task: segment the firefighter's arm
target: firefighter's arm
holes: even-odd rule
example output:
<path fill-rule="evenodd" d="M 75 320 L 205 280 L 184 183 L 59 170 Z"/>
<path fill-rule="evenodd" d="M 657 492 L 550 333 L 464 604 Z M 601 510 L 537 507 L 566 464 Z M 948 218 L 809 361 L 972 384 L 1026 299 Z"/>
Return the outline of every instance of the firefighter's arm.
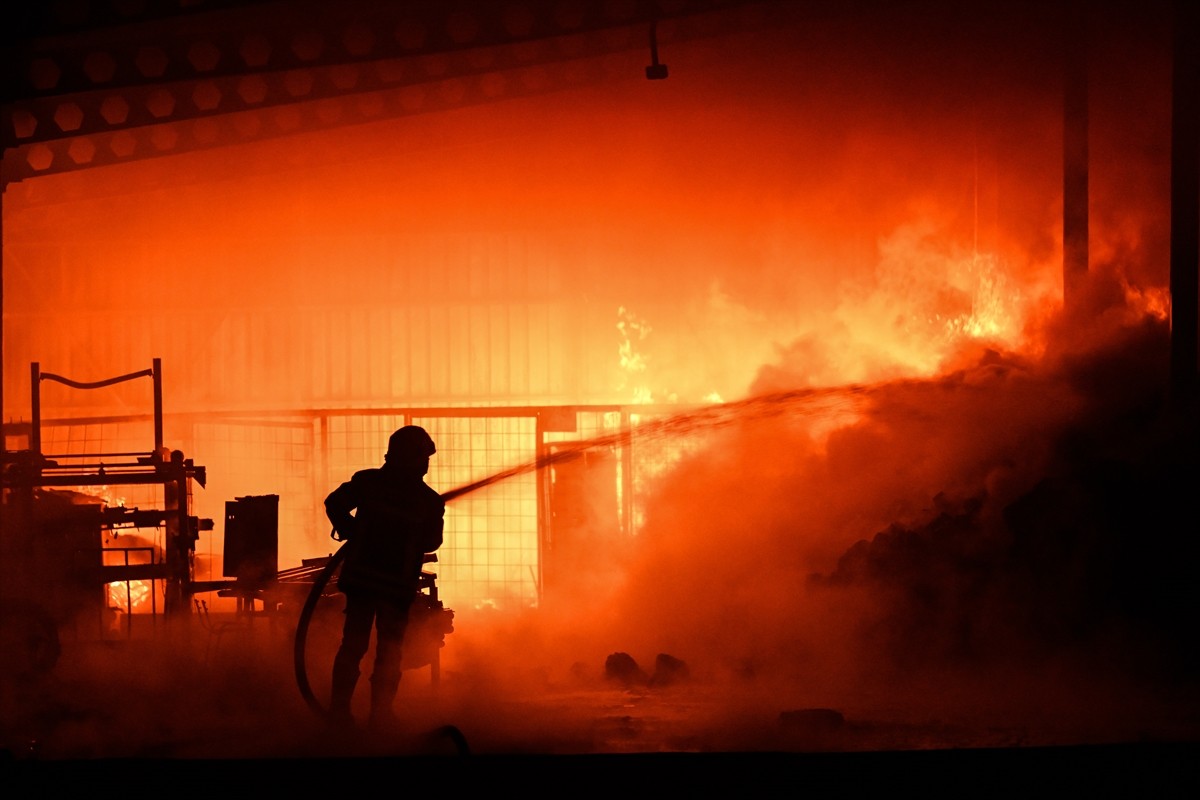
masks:
<path fill-rule="evenodd" d="M 425 522 L 423 530 L 424 537 L 422 548 L 424 553 L 431 553 L 437 550 L 443 544 L 444 530 L 444 507 L 441 515 L 434 518 L 430 518 Z"/>
<path fill-rule="evenodd" d="M 341 485 L 327 496 L 325 503 L 326 514 L 332 524 L 340 539 L 344 540 L 352 537 L 357 527 L 357 520 L 351 512 L 359 505 L 350 482 Z"/>

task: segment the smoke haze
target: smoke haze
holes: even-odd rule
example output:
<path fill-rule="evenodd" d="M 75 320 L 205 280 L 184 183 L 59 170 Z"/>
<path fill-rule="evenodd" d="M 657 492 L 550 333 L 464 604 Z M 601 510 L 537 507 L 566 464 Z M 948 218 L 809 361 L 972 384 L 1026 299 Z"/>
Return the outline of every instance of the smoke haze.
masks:
<path fill-rule="evenodd" d="M 30 360 L 79 379 L 124 372 L 164 356 L 169 408 L 192 414 L 260 408 L 376 407 L 397 401 L 538 404 L 729 401 L 729 424 L 684 431 L 679 455 L 647 487 L 637 535 L 580 564 L 555 596 L 535 610 L 458 607 L 434 692 L 423 669 L 404 675 L 402 737 L 366 745 L 368 752 L 450 751 L 428 732 L 454 723 L 478 752 L 720 751 L 1038 744 L 1196 737 L 1195 414 L 1168 402 L 1168 76 L 1163 3 L 1093 17 L 1092 276 L 1078 307 L 1062 312 L 1062 115 L 1056 27 L 1032 6 L 951 13 L 939 4 L 911 3 L 858 16 L 664 47 L 668 82 L 621 81 L 270 142 L 49 177 L 9 190 L 5 203 L 5 397 L 24 397 Z M 54 757 L 341 755 L 357 743 L 329 743 L 295 689 L 291 618 L 268 629 L 220 615 L 166 651 L 73 651 L 57 675 L 5 681 L 6 748 Z M 279 476 L 244 464 L 237 444 L 210 466 L 216 499 L 278 490 Z M 323 698 L 339 614 L 317 619 L 307 660 L 314 687 Z M 472 333 L 430 322 L 425 308 L 456 303 L 505 312 Z M 282 546 L 285 566 L 329 549 L 324 519 L 306 519 Z M 834 734 L 781 726 L 781 713 L 834 708 L 851 723 Z M 631 655 L 643 673 L 614 680 L 605 665 L 615 652 Z M 660 654 L 683 661 L 688 677 L 655 673 Z M 123 413 L 137 404 L 119 395 L 102 410 Z"/>

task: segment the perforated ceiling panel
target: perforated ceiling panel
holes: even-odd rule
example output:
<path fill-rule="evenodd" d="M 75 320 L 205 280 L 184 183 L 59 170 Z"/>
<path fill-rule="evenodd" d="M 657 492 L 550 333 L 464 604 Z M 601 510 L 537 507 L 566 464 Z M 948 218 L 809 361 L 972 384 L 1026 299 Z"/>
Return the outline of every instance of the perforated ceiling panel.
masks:
<path fill-rule="evenodd" d="M 605 78 L 605 55 L 644 49 L 648 69 L 657 63 L 657 43 L 728 33 L 732 30 L 763 25 L 786 4 L 720 0 L 546 0 L 466 2 L 221 2 L 217 0 L 79 0 L 12 9 L 1 64 L 4 76 L 0 137 L 4 153 L 2 180 L 5 185 L 34 176 L 448 108 L 564 88 Z"/>

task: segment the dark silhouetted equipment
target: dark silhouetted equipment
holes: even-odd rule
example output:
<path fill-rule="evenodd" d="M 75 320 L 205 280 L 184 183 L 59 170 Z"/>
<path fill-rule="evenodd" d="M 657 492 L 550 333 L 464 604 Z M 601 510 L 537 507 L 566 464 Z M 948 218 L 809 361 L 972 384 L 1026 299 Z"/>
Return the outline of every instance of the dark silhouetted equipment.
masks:
<path fill-rule="evenodd" d="M 212 529 L 211 520 L 201 520 L 191 514 L 191 486 L 206 484 L 205 468 L 196 465 L 179 451 L 169 451 L 163 446 L 161 362 L 155 358 L 151 369 L 93 382 L 81 382 L 41 370 L 37 361 L 31 365 L 32 412 L 27 450 L 5 451 L 2 474 L 4 527 L 0 542 L 3 600 L 32 604 L 57 626 L 72 625 L 77 632 L 88 619 L 100 620 L 99 632 L 103 634 L 109 606 L 108 585 L 148 580 L 162 589 L 164 614 L 191 613 L 193 586 L 192 563 L 199 531 Z M 153 380 L 154 447 L 144 452 L 47 454 L 42 452 L 41 382 L 51 380 L 75 389 L 89 390 L 147 377 Z M 99 494 L 110 486 L 161 486 L 162 507 L 148 510 L 111 505 Z M 162 546 L 117 546 L 104 543 L 104 532 L 126 527 L 162 529 Z"/>
<path fill-rule="evenodd" d="M 225 503 L 224 554 L 224 576 L 235 578 L 238 583 L 254 589 L 261 589 L 276 578 L 278 571 L 278 495 L 240 497 Z"/>
<path fill-rule="evenodd" d="M 650 46 L 652 63 L 646 67 L 645 71 L 647 79 L 652 80 L 659 80 L 668 78 L 668 69 L 666 65 L 659 62 L 657 40 L 657 23 L 653 23 L 650 28 Z"/>

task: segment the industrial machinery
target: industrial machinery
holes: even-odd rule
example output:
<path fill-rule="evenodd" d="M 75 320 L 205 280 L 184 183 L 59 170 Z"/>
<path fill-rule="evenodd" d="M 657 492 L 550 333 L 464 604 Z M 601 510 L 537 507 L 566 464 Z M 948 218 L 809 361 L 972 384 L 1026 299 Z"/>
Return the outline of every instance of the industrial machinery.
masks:
<path fill-rule="evenodd" d="M 192 485 L 206 486 L 206 470 L 179 452 L 164 448 L 161 360 L 154 359 L 152 368 L 96 382 L 81 382 L 42 370 L 37 362 L 31 365 L 31 418 L 26 449 L 4 452 L 0 473 L 0 663 L 5 673 L 37 673 L 52 670 L 60 652 L 60 636 L 69 629 L 78 637 L 113 635 L 110 586 L 150 583 L 151 618 L 157 617 L 160 593 L 164 617 L 186 616 L 201 610 L 207 619 L 208 605 L 195 596 L 208 593 L 237 600 L 237 614 L 247 617 L 259 614 L 299 621 L 299 648 L 309 618 L 319 607 L 341 607 L 335 590 L 338 556 L 305 560 L 300 568 L 278 570 L 278 495 L 240 497 L 225 504 L 224 580 L 195 581 L 193 565 L 199 532 L 213 530 L 213 521 L 192 514 Z M 153 381 L 153 447 L 141 452 L 43 453 L 41 383 L 49 380 L 84 391 L 143 378 Z M 454 616 L 438 599 L 435 573 L 423 572 L 406 642 L 403 668 L 430 667 L 434 683 L 439 677 L 439 653 Z M 110 505 L 100 490 L 133 485 L 154 486 L 162 505 L 152 509 Z M 117 545 L 117 533 L 123 529 L 153 528 L 162 532 L 152 544 L 125 535 L 134 545 Z M 124 620 L 132 628 L 132 612 Z"/>
<path fill-rule="evenodd" d="M 195 545 L 201 530 L 211 530 L 212 522 L 191 514 L 191 484 L 206 485 L 205 468 L 163 445 L 162 376 L 160 359 L 154 359 L 152 368 L 96 382 L 81 382 L 41 370 L 37 361 L 31 365 L 31 418 L 27 450 L 5 451 L 0 476 L 2 491 L 0 510 L 0 610 L 7 624 L 23 629 L 35 641 L 23 667 L 43 669 L 52 666 L 58 646 L 57 634 L 65 626 L 102 633 L 109 606 L 108 585 L 146 581 L 161 585 L 165 616 L 190 613 Z M 142 452 L 46 454 L 42 450 L 41 382 L 54 381 L 76 389 L 87 390 L 147 377 L 153 381 L 154 446 Z M 87 489 L 148 484 L 160 487 L 161 508 L 147 509 L 113 506 Z M 160 528 L 165 532 L 161 545 L 116 546 L 104 543 L 104 533 L 123 528 Z"/>

